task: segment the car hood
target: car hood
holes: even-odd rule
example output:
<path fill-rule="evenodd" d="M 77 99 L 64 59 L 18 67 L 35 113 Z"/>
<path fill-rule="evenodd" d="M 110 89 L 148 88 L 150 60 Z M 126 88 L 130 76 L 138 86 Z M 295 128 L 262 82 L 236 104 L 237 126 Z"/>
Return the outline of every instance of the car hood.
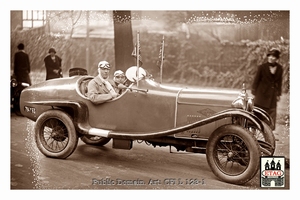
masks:
<path fill-rule="evenodd" d="M 160 84 L 152 80 L 147 80 L 143 81 L 142 80 L 141 88 L 148 89 L 150 90 L 156 88 L 157 90 L 166 92 L 171 93 L 176 93 L 178 103 L 195 104 L 199 103 L 201 101 L 202 104 L 213 105 L 222 104 L 226 104 L 231 107 L 232 100 L 233 101 L 237 98 L 241 91 L 242 90 L 235 89 L 219 88 L 197 87 L 195 86 L 185 87 L 181 85 L 175 84 Z"/>

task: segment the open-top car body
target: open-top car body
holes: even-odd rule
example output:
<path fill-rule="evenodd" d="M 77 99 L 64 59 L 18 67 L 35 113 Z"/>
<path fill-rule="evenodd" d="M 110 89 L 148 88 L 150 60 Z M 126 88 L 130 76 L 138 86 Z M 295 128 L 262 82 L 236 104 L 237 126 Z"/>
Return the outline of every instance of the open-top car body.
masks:
<path fill-rule="evenodd" d="M 274 124 L 271 118 L 261 109 L 254 107 L 252 97 L 248 96 L 245 88 L 240 91 L 220 89 L 194 88 L 188 88 L 176 87 L 156 82 L 144 69 L 136 67 L 130 67 L 126 73 L 127 78 L 132 81 L 128 86 L 121 87 L 124 91 L 119 97 L 101 104 L 94 104 L 87 97 L 87 84 L 94 77 L 87 75 L 80 75 L 50 80 L 28 87 L 22 91 L 20 106 L 22 114 L 35 122 L 35 139 L 39 150 L 48 157 L 59 158 L 66 158 L 74 152 L 77 146 L 79 138 L 87 144 L 94 145 L 106 145 L 112 138 L 112 148 L 131 149 L 134 140 L 143 140 L 148 144 L 155 146 L 173 146 L 179 151 L 205 153 L 209 165 L 215 175 L 223 181 L 236 184 L 242 184 L 252 179 L 258 171 L 260 156 L 268 156 L 273 155 L 275 148 L 275 140 L 272 131 Z"/>

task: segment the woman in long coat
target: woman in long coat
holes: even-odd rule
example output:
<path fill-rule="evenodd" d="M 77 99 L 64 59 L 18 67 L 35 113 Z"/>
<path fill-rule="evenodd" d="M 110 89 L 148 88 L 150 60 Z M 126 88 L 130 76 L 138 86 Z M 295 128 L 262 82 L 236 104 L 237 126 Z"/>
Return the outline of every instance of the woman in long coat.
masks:
<path fill-rule="evenodd" d="M 267 57 L 268 61 L 259 66 L 258 67 L 252 86 L 252 93 L 255 97 L 254 102 L 255 106 L 259 107 L 263 109 L 271 116 L 274 121 L 274 124 L 276 124 L 276 117 L 277 101 L 279 101 L 281 95 L 283 68 L 279 63 L 277 63 L 280 56 L 280 51 L 276 49 L 272 49 L 268 52 Z"/>
<path fill-rule="evenodd" d="M 57 78 L 61 78 L 62 76 L 62 66 L 61 68 L 62 63 L 62 59 L 58 56 L 57 57 L 56 52 L 54 48 L 50 48 L 48 53 L 50 54 L 44 58 L 44 61 L 46 69 L 46 80 Z"/>

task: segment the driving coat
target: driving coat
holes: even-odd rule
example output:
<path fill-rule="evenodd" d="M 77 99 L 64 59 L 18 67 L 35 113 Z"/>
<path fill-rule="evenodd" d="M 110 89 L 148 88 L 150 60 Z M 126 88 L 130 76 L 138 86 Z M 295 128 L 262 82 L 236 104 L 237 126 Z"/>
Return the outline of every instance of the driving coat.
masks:
<path fill-rule="evenodd" d="M 110 93 L 103 82 L 102 81 L 99 76 L 96 76 L 95 78 L 91 80 L 88 84 L 88 97 L 90 100 L 91 101 L 96 104 L 100 104 L 112 99 L 113 99 L 112 95 Z M 114 89 L 115 85 L 114 81 L 110 80 L 109 81 L 113 87 Z"/>
<path fill-rule="evenodd" d="M 254 104 L 259 107 L 268 108 L 276 108 L 277 104 L 277 96 L 281 96 L 282 88 L 282 82 L 283 68 L 280 64 L 276 63 L 271 64 L 267 62 L 259 66 L 258 67 L 257 72 L 254 78 L 251 91 L 254 96 L 255 96 L 254 100 Z M 270 73 L 270 66 L 275 64 L 277 68 L 275 74 Z"/>
<path fill-rule="evenodd" d="M 23 51 L 17 51 L 19 52 L 15 53 L 14 60 L 14 74 L 18 82 L 23 82 L 27 83 L 31 85 L 31 80 L 29 75 L 30 71 L 30 63 L 28 54 Z"/>

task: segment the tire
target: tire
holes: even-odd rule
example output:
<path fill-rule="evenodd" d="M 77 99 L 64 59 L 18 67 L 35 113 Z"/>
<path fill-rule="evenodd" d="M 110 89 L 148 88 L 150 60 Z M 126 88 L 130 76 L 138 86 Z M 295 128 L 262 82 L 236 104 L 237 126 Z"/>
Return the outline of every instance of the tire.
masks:
<path fill-rule="evenodd" d="M 260 149 L 259 145 L 257 141 L 251 133 L 247 130 L 240 126 L 236 125 L 229 124 L 220 127 L 213 132 L 208 141 L 206 151 L 206 155 L 207 161 L 212 171 L 220 180 L 233 184 L 243 184 L 247 182 L 253 178 L 257 173 L 259 168 L 260 160 Z"/>
<path fill-rule="evenodd" d="M 261 132 L 261 131 L 254 127 L 248 127 L 248 129 L 254 136 L 258 141 L 259 144 L 261 148 L 261 155 L 264 156 L 273 156 L 276 146 L 276 142 L 275 137 L 271 128 L 264 122 L 262 122 L 263 124 L 264 132 Z"/>
<path fill-rule="evenodd" d="M 103 146 L 108 143 L 111 139 L 112 138 L 107 138 L 98 136 L 86 135 L 85 135 L 81 137 L 81 139 L 85 144 L 97 146 Z"/>
<path fill-rule="evenodd" d="M 70 156 L 75 150 L 77 146 L 78 142 L 78 137 L 71 117 L 67 114 L 59 110 L 49 110 L 40 115 L 36 122 L 35 129 L 34 127 L 35 135 L 35 141 L 39 150 L 47 157 L 64 159 Z"/>

